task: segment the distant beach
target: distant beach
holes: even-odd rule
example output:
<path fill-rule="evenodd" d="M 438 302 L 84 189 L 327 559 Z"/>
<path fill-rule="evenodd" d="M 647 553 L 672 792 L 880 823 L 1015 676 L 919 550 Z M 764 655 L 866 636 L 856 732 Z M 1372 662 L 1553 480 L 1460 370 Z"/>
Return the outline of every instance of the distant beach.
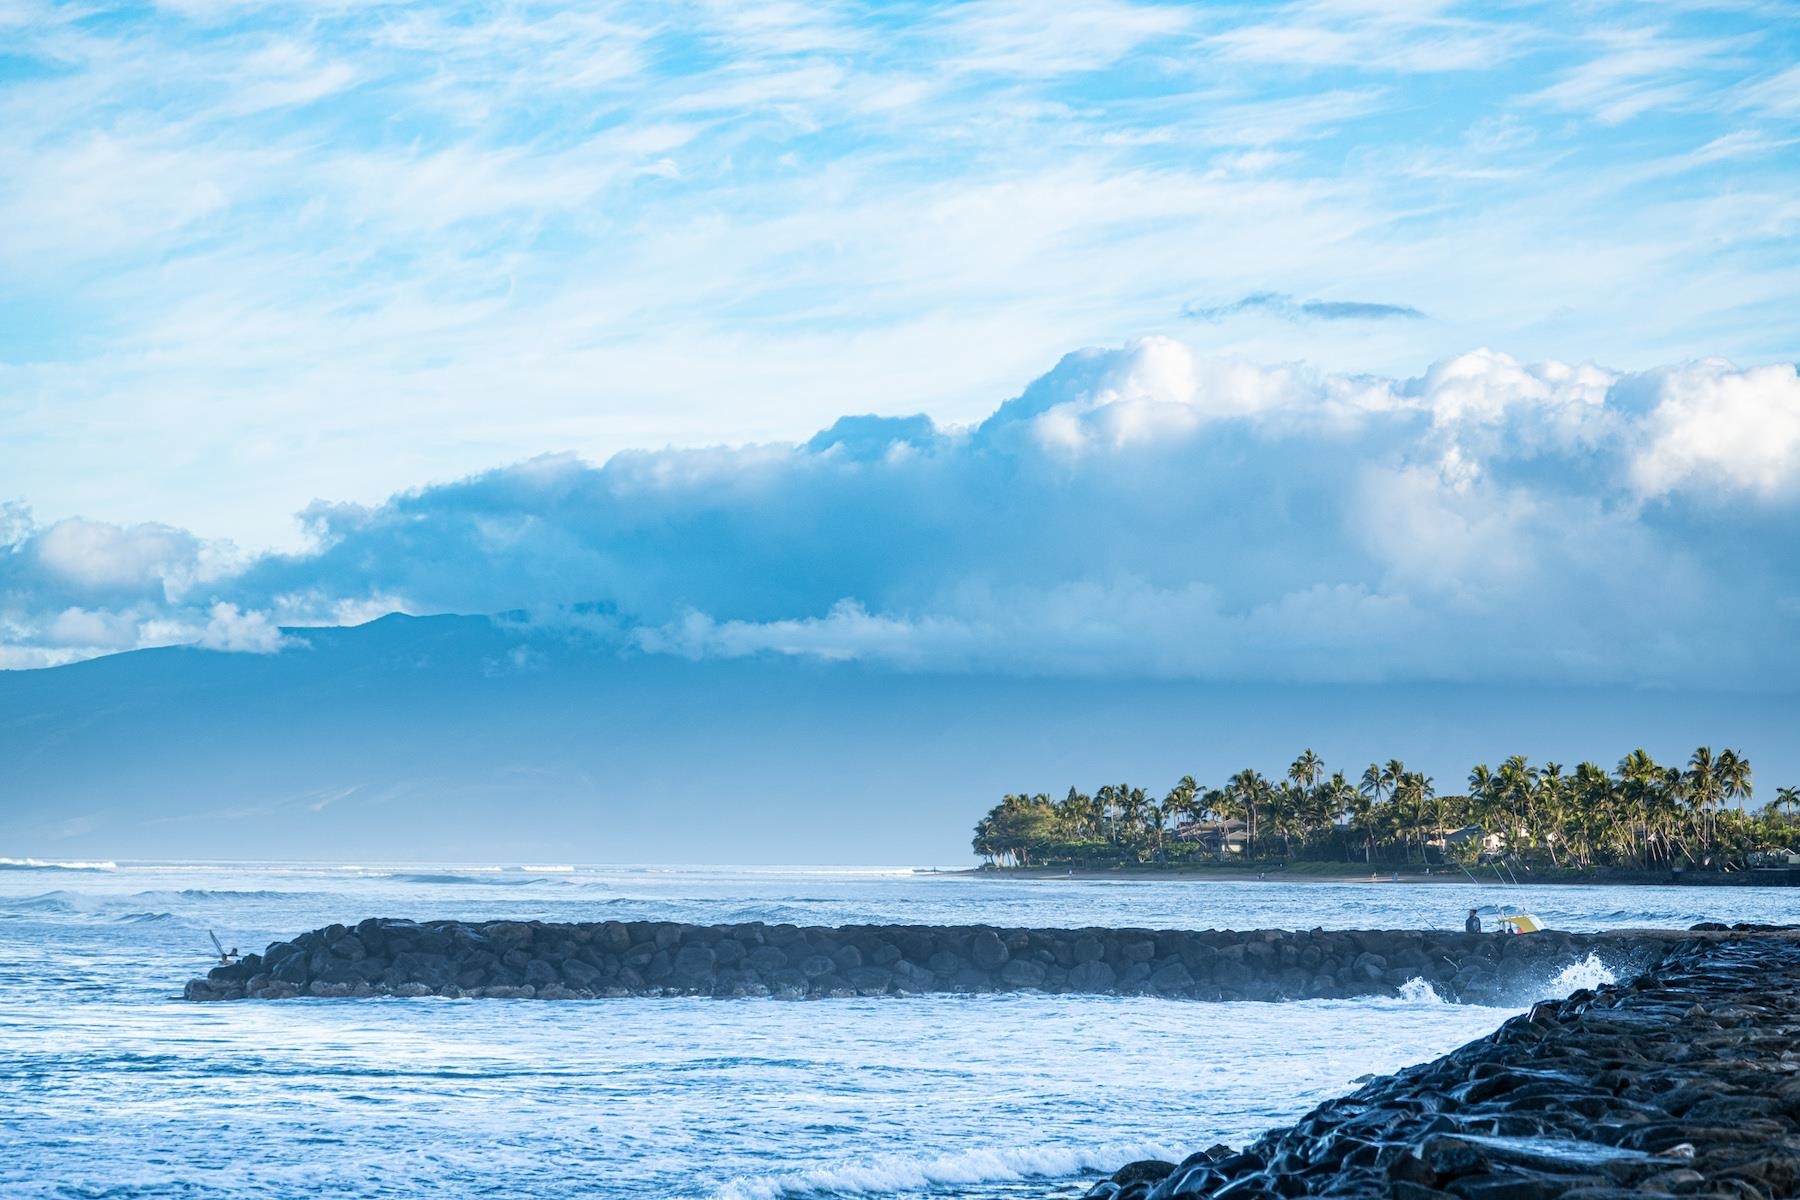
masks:
<path fill-rule="evenodd" d="M 1288 865 L 1244 866 L 1233 864 L 1125 865 L 1081 868 L 1061 866 L 980 866 L 957 870 L 932 872 L 995 880 L 1080 880 L 1220 883 L 1271 882 L 1301 884 L 1454 885 L 1483 887 L 1608 886 L 1788 887 L 1800 872 L 1745 870 L 1726 872 L 1708 870 L 1660 871 L 1634 871 L 1612 868 L 1555 871 L 1540 868 L 1509 875 L 1496 874 L 1491 867 L 1472 868 L 1470 874 L 1435 866 L 1357 870 L 1354 864 L 1303 862 Z"/>

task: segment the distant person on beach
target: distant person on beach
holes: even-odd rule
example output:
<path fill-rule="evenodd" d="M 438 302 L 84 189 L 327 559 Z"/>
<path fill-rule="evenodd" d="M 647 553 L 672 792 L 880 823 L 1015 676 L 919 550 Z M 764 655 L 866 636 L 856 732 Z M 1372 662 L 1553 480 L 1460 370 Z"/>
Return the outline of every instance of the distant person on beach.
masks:
<path fill-rule="evenodd" d="M 1476 908 L 1471 908 L 1465 923 L 1465 931 L 1469 933 L 1482 933 L 1482 923 Z"/>

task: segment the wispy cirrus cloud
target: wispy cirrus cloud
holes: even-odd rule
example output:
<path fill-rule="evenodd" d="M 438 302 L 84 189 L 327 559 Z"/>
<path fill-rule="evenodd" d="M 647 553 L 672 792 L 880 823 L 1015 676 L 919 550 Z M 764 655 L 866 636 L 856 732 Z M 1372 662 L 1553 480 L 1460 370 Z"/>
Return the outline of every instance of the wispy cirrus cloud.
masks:
<path fill-rule="evenodd" d="M 159 520 L 260 548 L 304 543 L 291 514 L 319 495 L 375 503 L 395 489 L 557 449 L 601 459 L 623 448 L 805 438 L 845 406 L 973 422 L 1010 386 L 1070 346 L 1174 331 L 1264 362 L 1307 358 L 1337 371 L 1400 374 L 1478 344 L 1504 345 L 1529 358 L 1596 358 L 1633 367 L 1718 353 L 1748 362 L 1790 357 L 1797 293 L 1792 26 L 1753 6 L 1663 9 L 1650 29 L 1637 6 L 1307 3 L 1239 10 L 1108 0 L 1062 5 L 693 4 L 674 19 L 656 5 L 367 5 L 251 11 L 230 4 L 78 9 L 27 0 L 6 10 L 7 72 L 0 80 L 0 225 L 0 478 L 47 520 L 80 515 L 124 526 Z M 1192 297 L 1251 298 L 1277 281 L 1298 319 L 1183 324 Z M 1432 319 L 1380 319 L 1362 303 L 1414 308 Z"/>

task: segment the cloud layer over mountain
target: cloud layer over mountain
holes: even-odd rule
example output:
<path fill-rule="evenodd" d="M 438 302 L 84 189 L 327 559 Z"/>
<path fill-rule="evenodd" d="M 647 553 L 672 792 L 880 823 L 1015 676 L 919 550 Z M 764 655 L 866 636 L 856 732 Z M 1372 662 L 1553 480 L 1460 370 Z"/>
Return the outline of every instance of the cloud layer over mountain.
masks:
<path fill-rule="evenodd" d="M 397 496 L 378 506 L 317 503 L 304 514 L 315 545 L 305 554 L 251 557 L 173 527 L 70 520 L 40 525 L 19 505 L 0 516 L 0 664 L 37 666 L 152 644 L 194 642 L 223 650 L 303 653 L 304 636 L 281 626 L 352 623 L 386 611 L 499 613 L 635 652 L 697 657 L 772 654 L 858 659 L 902 669 L 1319 681 L 1492 678 L 1791 687 L 1800 658 L 1800 379 L 1790 364 L 1744 369 L 1711 359 L 1635 374 L 1472 351 L 1404 381 L 1198 358 L 1181 343 L 1155 338 L 1072 354 L 974 428 L 940 429 L 924 418 L 847 417 L 804 444 L 621 453 L 601 465 L 553 455 Z"/>

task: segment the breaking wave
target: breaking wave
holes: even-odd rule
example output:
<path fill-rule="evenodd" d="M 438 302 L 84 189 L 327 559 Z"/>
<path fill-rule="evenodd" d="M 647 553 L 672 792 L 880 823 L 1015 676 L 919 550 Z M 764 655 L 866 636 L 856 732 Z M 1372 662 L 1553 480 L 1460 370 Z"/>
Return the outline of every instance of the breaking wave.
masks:
<path fill-rule="evenodd" d="M 419 884 L 458 885 L 467 884 L 489 886 L 516 887 L 548 882 L 536 876 L 518 877 L 499 877 L 495 874 L 428 873 L 396 873 L 386 877 L 394 881 Z"/>
<path fill-rule="evenodd" d="M 189 888 L 174 892 L 158 891 L 138 892 L 134 896 L 137 900 L 172 896 L 184 900 L 218 901 L 304 899 L 320 894 L 313 892 L 293 892 L 274 890 L 222 890 Z"/>
<path fill-rule="evenodd" d="M 1398 993 L 1401 999 L 1411 1003 L 1434 1004 L 1443 1004 L 1447 1003 L 1429 982 L 1419 977 L 1411 978 L 1399 988 Z"/>
<path fill-rule="evenodd" d="M 1065 1178 L 1086 1172 L 1115 1170 L 1122 1163 L 1153 1157 L 1176 1161 L 1184 1155 L 1165 1146 L 1137 1143 L 1116 1143 L 1091 1146 L 1050 1146 L 982 1149 L 931 1157 L 873 1155 L 862 1161 L 785 1175 L 733 1179 L 712 1194 L 719 1200 L 777 1200 L 781 1198 L 826 1195 L 883 1195 L 944 1186 L 1006 1182 L 1037 1178 Z"/>
<path fill-rule="evenodd" d="M 1585 959 L 1567 966 L 1549 981 L 1550 995 L 1558 997 L 1566 997 L 1579 990 L 1591 990 L 1617 982 L 1616 973 L 1595 953 L 1590 952 Z"/>
<path fill-rule="evenodd" d="M 97 911 L 103 902 L 100 898 L 87 896 L 77 892 L 58 890 L 33 896 L 10 899 L 0 903 L 0 910 L 33 913 L 72 913 Z"/>
<path fill-rule="evenodd" d="M 72 861 L 42 860 L 31 858 L 0 858 L 0 870 L 65 871 L 100 872 L 117 870 L 117 863 L 110 861 Z"/>

